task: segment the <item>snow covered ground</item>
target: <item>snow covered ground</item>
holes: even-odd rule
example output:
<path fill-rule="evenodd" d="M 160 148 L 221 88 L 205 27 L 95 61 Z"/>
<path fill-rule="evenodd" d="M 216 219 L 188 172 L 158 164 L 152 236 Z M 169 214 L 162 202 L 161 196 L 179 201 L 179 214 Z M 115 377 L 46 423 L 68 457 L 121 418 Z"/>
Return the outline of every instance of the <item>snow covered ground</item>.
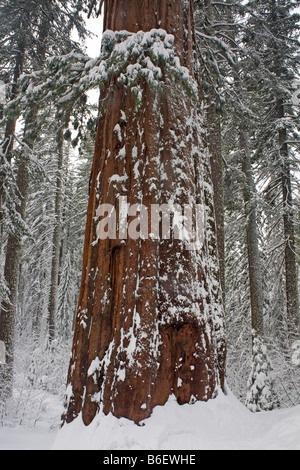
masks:
<path fill-rule="evenodd" d="M 22 427 L 14 428 L 0 428 L 0 450 L 8 449 L 59 450 L 235 450 L 300 450 L 300 406 L 289 409 L 278 410 L 271 412 L 251 414 L 229 391 L 226 396 L 222 394 L 215 400 L 205 403 L 198 403 L 191 405 L 179 406 L 172 397 L 165 407 L 157 407 L 154 411 L 152 417 L 146 421 L 144 426 L 139 427 L 124 419 L 119 420 L 111 416 L 106 416 L 99 415 L 89 427 L 85 427 L 79 418 L 72 423 L 57 431 L 48 431 L 42 427 L 33 431 Z"/>
<path fill-rule="evenodd" d="M 50 450 L 54 441 L 56 435 L 55 431 L 44 430 L 36 429 L 32 430 L 27 428 L 23 426 L 19 426 L 16 428 L 0 428 L 0 450 Z"/>

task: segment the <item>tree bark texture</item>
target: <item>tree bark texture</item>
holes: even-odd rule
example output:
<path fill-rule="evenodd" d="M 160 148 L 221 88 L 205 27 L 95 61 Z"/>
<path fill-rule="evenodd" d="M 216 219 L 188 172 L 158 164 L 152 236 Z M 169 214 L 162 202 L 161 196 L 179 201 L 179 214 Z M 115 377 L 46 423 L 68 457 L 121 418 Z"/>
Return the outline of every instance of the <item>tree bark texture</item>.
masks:
<path fill-rule="evenodd" d="M 217 234 L 217 239 L 220 268 L 220 276 L 223 295 L 223 301 L 225 306 L 225 293 L 226 289 L 225 282 L 225 230 L 224 207 L 224 168 L 222 152 L 222 145 L 221 128 L 220 115 L 217 113 L 215 104 L 212 102 L 207 111 L 207 138 L 209 151 L 211 159 L 211 165 L 212 179 L 214 191 L 214 203 Z"/>
<path fill-rule="evenodd" d="M 82 419 L 86 425 L 90 424 L 99 410 L 117 417 L 125 417 L 137 423 L 149 417 L 155 405 L 164 405 L 173 393 L 180 404 L 213 398 L 224 381 L 224 364 L 225 350 L 222 331 L 222 301 L 219 277 L 213 208 L 213 200 L 208 157 L 204 154 L 193 125 L 195 121 L 195 107 L 186 95 L 177 96 L 169 86 L 162 92 L 153 89 L 141 79 L 143 94 L 141 106 L 137 111 L 131 91 L 115 79 L 111 79 L 103 96 L 106 108 L 98 123 L 95 155 L 92 169 L 83 264 L 83 272 L 68 381 L 68 396 L 64 421 L 71 422 L 82 412 Z M 178 205 L 201 203 L 207 206 L 206 236 L 202 250 L 188 251 L 181 240 L 126 239 L 102 240 L 97 238 L 97 208 L 104 203 L 116 206 L 119 195 L 127 196 L 129 205 L 140 204 L 150 208 L 151 204 L 163 204 L 172 201 Z M 180 0 L 148 0 L 142 1 L 106 0 L 104 15 L 104 30 L 126 30 L 134 33 L 161 28 L 175 36 L 175 49 L 181 63 L 193 75 L 193 18 L 192 1 Z"/>

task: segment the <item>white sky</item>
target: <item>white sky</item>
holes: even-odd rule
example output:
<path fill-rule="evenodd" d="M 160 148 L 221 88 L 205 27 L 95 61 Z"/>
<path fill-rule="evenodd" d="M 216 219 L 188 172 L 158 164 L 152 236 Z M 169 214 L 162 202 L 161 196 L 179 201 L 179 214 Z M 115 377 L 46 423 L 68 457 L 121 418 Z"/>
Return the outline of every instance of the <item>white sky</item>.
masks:
<path fill-rule="evenodd" d="M 87 29 L 93 34 L 91 38 L 88 38 L 85 42 L 86 49 L 86 53 L 92 58 L 97 58 L 100 54 L 101 44 L 101 40 L 103 29 L 103 17 L 99 16 L 98 18 L 94 18 L 86 19 Z M 87 93 L 91 104 L 97 105 L 99 100 L 99 89 L 93 89 Z M 74 39 L 78 41 L 78 37 L 75 32 Z"/>
<path fill-rule="evenodd" d="M 92 32 L 95 36 L 94 36 L 86 41 L 87 53 L 90 57 L 94 58 L 98 56 L 100 54 L 101 40 L 103 25 L 103 20 L 102 16 L 99 16 L 99 18 L 93 18 L 87 19 L 87 26 L 88 30 Z"/>

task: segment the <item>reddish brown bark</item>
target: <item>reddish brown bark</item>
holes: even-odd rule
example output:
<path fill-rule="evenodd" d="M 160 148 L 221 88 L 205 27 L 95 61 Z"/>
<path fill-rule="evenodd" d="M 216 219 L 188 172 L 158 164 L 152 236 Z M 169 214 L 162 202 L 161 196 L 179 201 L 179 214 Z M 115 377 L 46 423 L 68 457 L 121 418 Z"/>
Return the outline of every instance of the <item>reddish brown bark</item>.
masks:
<path fill-rule="evenodd" d="M 142 203 L 146 206 L 167 203 L 171 200 L 180 205 L 204 202 L 209 195 L 204 188 L 203 181 L 205 169 L 197 135 L 192 134 L 196 108 L 186 96 L 178 96 L 168 87 L 162 94 L 142 81 L 143 98 L 141 107 L 137 111 L 131 91 L 112 78 L 104 97 L 106 109 L 99 121 L 91 180 L 83 265 L 83 274 L 68 382 L 70 391 L 64 420 L 71 422 L 81 411 L 84 423 L 88 426 L 101 406 L 105 415 L 111 412 L 117 417 L 125 417 L 137 423 L 150 416 L 155 405 L 164 405 L 172 393 L 181 405 L 196 400 L 207 400 L 215 396 L 219 385 L 223 384 L 223 352 L 218 355 L 218 344 L 222 343 L 215 318 L 221 311 L 221 300 L 218 276 L 210 267 L 216 257 L 207 255 L 216 241 L 210 229 L 202 251 L 187 251 L 180 240 L 97 240 L 97 222 L 95 218 L 100 203 L 116 205 L 119 195 L 127 196 L 129 204 Z M 161 28 L 175 35 L 175 49 L 182 63 L 193 75 L 193 20 L 192 1 L 180 0 L 139 1 L 107 0 L 105 4 L 105 29 L 135 31 Z M 112 181 L 112 175 L 126 176 L 121 182 Z"/>

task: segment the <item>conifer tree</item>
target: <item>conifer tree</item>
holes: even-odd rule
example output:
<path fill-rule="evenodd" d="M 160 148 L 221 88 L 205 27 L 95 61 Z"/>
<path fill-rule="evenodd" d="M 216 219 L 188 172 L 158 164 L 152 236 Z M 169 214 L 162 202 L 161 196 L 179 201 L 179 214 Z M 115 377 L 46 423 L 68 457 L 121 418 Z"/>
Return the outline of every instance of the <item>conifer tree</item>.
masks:
<path fill-rule="evenodd" d="M 1 162 L 10 168 L 13 163 L 16 167 L 15 172 L 15 180 L 8 190 L 13 193 L 14 204 L 8 210 L 9 218 L 15 218 L 23 230 L 16 226 L 8 233 L 6 248 L 4 268 L 4 277 L 9 296 L 1 299 L 0 338 L 6 345 L 7 364 L 2 369 L 2 398 L 12 395 L 12 385 L 14 354 L 14 337 L 22 245 L 22 239 L 24 235 L 26 208 L 30 185 L 30 165 L 31 155 L 38 136 L 38 127 L 39 111 L 38 104 L 34 101 L 29 102 L 23 115 L 24 123 L 23 140 L 20 144 L 21 150 L 15 163 L 12 159 L 13 144 L 16 121 L 20 115 L 20 108 L 14 108 L 14 102 L 19 96 L 19 83 L 13 83 L 13 104 L 7 111 L 5 138 L 3 146 L 5 159 Z M 15 40 L 17 51 L 14 80 L 18 79 L 24 66 L 29 71 L 38 72 L 45 64 L 46 54 L 51 52 L 52 47 L 59 47 L 52 42 L 59 36 L 59 40 L 64 50 L 68 50 L 72 44 L 70 36 L 74 23 L 75 13 L 66 5 L 63 16 L 60 2 L 53 2 L 46 0 L 37 8 L 36 2 L 26 2 L 20 0 L 12 5 L 8 2 L 2 2 L 2 15 L 7 14 L 7 18 L 1 17 L 1 21 L 7 21 L 2 46 L 8 48 Z M 2 214 L 6 201 L 1 197 L 3 203 L 1 208 Z M 79 16 L 76 20 L 79 26 L 81 21 Z M 0 190 L 5 194 L 3 183 Z M 2 231 L 5 221 L 3 217 L 2 224 Z M 27 52 L 25 64 L 25 48 Z M 64 35 L 64 42 L 60 41 Z M 74 3 L 75 10 L 79 11 Z M 22 61 L 22 67 L 18 62 Z M 9 158 L 6 157 L 9 150 Z"/>
<path fill-rule="evenodd" d="M 285 96 L 286 104 L 290 103 L 293 84 L 297 68 L 297 15 L 292 14 L 295 5 L 290 2 L 249 2 L 240 7 L 240 17 L 245 19 L 237 37 L 243 48 L 238 65 L 238 95 L 246 105 L 238 110 L 238 118 L 233 120 L 233 126 L 227 125 L 231 132 L 229 146 L 233 159 L 229 160 L 230 178 L 234 177 L 235 186 L 231 185 L 230 191 L 235 190 L 237 195 L 242 188 L 242 196 L 245 202 L 246 218 L 245 227 L 247 234 L 249 278 L 244 286 L 244 290 L 250 288 L 252 309 L 252 328 L 257 329 L 264 333 L 264 339 L 276 357 L 276 342 L 286 334 L 284 322 L 274 325 L 279 316 L 284 319 L 287 306 L 278 299 L 282 299 L 284 283 L 288 287 L 282 276 L 281 264 L 283 259 L 280 252 L 286 241 L 294 238 L 286 236 L 284 226 L 285 205 L 292 207 L 292 186 L 290 178 L 289 188 L 282 199 L 282 161 L 282 140 L 280 136 L 282 126 L 289 130 L 285 137 L 286 143 L 289 132 L 292 137 L 296 130 L 295 111 L 289 106 L 285 107 L 291 113 L 288 119 L 278 119 L 278 96 Z M 289 365 L 291 358 L 285 355 L 286 365 L 277 363 L 277 389 L 280 384 L 280 375 L 284 373 L 284 369 L 288 367 L 291 376 L 295 375 Z M 235 272 L 246 273 L 241 264 L 245 262 L 242 239 L 239 243 L 241 269 Z M 241 130 L 241 138 L 235 142 L 232 138 L 239 126 Z M 288 161 L 292 168 L 296 169 L 293 163 L 293 153 L 290 152 Z M 241 206 L 234 202 L 241 223 Z M 296 266 L 293 262 L 285 257 L 285 266 Z M 294 287 L 297 282 L 294 268 L 292 267 Z M 239 173 L 236 166 L 242 163 L 243 174 Z M 249 298 L 238 293 L 239 298 L 245 298 L 245 308 Z M 290 223 L 293 219 L 292 211 L 288 210 Z M 235 273 L 230 272 L 230 282 Z M 262 328 L 264 315 L 266 327 Z M 250 336 L 250 331 L 248 327 L 245 331 Z M 236 299 L 231 293 L 227 297 Z M 239 246 L 230 241 L 231 246 Z M 273 23 L 278 20 L 278 27 Z M 270 295 L 271 290 L 277 294 Z M 261 274 L 264 269 L 264 279 Z M 290 172 L 284 171 L 285 176 Z M 293 378 L 290 382 L 297 381 Z"/>
<path fill-rule="evenodd" d="M 101 407 L 106 415 L 111 412 L 118 417 L 127 417 L 137 423 L 150 415 L 155 405 L 164 405 L 173 392 L 180 404 L 213 398 L 224 381 L 224 355 L 223 316 L 209 162 L 200 142 L 196 102 L 198 91 L 193 77 L 194 47 L 193 12 L 192 2 L 147 1 L 142 4 L 107 0 L 104 4 L 103 62 L 99 66 L 98 73 L 102 72 L 103 89 L 101 113 L 97 130 L 96 151 L 92 169 L 82 280 L 69 375 L 65 421 L 70 422 L 81 412 L 84 423 L 89 425 Z M 120 233 L 115 240 L 100 237 L 101 214 L 97 210 L 99 204 L 111 204 L 115 207 L 119 196 L 127 196 L 130 206 L 145 204 L 204 204 L 207 222 L 203 249 L 186 252 L 183 241 L 125 237 Z M 108 64 L 110 74 L 103 75 Z"/>
<path fill-rule="evenodd" d="M 263 115 L 257 136 L 257 152 L 260 157 L 261 164 L 269 171 L 270 185 L 270 190 L 281 187 L 281 196 L 280 213 L 283 223 L 283 231 L 282 236 L 285 247 L 284 259 L 285 265 L 285 281 L 287 310 L 291 331 L 295 328 L 291 325 L 299 325 L 299 308 L 295 234 L 295 207 L 293 193 L 293 169 L 296 164 L 293 155 L 293 149 L 289 147 L 289 141 L 296 134 L 299 127 L 298 109 L 292 107 L 293 87 L 299 72 L 299 59 L 298 55 L 299 45 L 299 15 L 294 11 L 298 3 L 284 0 L 268 1 L 263 2 L 256 0 L 247 2 L 247 10 L 249 14 L 249 27 L 245 39 L 258 66 L 253 77 L 258 85 L 257 89 L 260 102 L 258 106 Z"/>
<path fill-rule="evenodd" d="M 248 390 L 246 400 L 246 406 L 253 412 L 270 411 L 274 409 L 274 398 L 272 389 L 273 389 L 271 374 L 272 369 L 269 357 L 265 346 L 262 339 L 254 333 L 253 346 L 253 359 L 251 373 L 248 382 Z"/>

